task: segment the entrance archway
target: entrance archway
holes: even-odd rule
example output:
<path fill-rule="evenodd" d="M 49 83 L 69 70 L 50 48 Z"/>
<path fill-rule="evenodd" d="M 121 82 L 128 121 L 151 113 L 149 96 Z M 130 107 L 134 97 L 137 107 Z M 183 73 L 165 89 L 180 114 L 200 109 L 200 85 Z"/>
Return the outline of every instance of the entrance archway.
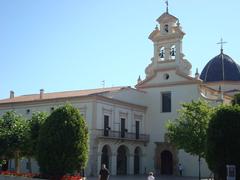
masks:
<path fill-rule="evenodd" d="M 173 157 L 171 152 L 166 150 L 162 152 L 161 155 L 161 174 L 166 175 L 172 175 L 173 173 Z"/>
<path fill-rule="evenodd" d="M 105 164 L 108 169 L 110 168 L 110 153 L 111 155 L 110 147 L 107 145 L 106 145 L 102 148 L 101 163 L 101 164 Z"/>
<path fill-rule="evenodd" d="M 141 153 L 141 149 L 138 147 L 137 147 L 134 152 L 134 174 L 140 174 L 140 165 L 141 161 L 140 163 Z"/>
<path fill-rule="evenodd" d="M 126 147 L 122 145 L 122 146 L 119 147 L 117 151 L 117 174 L 120 175 L 126 175 L 127 173 L 127 163 L 128 165 L 127 160 L 128 160 L 127 157 L 127 149 Z"/>

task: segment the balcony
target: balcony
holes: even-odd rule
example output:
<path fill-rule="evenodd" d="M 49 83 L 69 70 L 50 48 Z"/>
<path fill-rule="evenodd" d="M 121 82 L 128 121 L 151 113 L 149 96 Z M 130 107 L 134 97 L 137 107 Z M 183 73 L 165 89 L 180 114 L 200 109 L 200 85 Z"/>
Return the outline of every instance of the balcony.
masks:
<path fill-rule="evenodd" d="M 114 131 L 110 130 L 106 131 L 106 129 L 104 132 L 104 129 L 99 129 L 95 130 L 96 133 L 98 138 L 103 139 L 121 140 L 134 141 L 136 141 L 145 143 L 149 142 L 149 135 L 145 134 L 138 134 L 138 135 L 135 133 L 128 132 L 124 132 L 124 134 L 120 131 Z"/>

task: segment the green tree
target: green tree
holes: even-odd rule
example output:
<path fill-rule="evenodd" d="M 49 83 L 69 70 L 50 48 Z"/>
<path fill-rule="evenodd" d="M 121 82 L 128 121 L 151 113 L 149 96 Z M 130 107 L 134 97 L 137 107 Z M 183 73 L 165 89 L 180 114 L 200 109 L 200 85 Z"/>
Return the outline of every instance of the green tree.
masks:
<path fill-rule="evenodd" d="M 236 94 L 235 94 L 232 100 L 232 105 L 236 105 L 236 104 L 240 105 L 240 93 Z"/>
<path fill-rule="evenodd" d="M 57 109 L 48 117 L 40 130 L 38 145 L 38 149 L 37 158 L 40 168 L 41 173 L 51 176 L 61 176 L 68 173 L 74 173 L 75 171 L 79 171 L 86 166 L 88 155 L 88 132 L 86 122 L 82 116 L 80 115 L 79 110 L 75 108 L 72 105 L 68 104 L 64 106 Z"/>
<path fill-rule="evenodd" d="M 32 118 L 28 120 L 29 128 L 29 134 L 28 145 L 26 155 L 28 158 L 28 164 L 29 172 L 33 172 L 32 171 L 31 165 L 32 165 L 31 161 L 31 157 L 36 158 L 37 154 L 37 147 L 39 135 L 40 129 L 43 124 L 48 116 L 48 114 L 44 112 L 35 112 L 37 113 L 33 113 Z"/>
<path fill-rule="evenodd" d="M 15 169 L 18 173 L 20 170 L 20 166 L 19 159 L 24 156 L 24 152 L 26 152 L 26 146 L 28 138 L 28 134 L 29 130 L 27 121 L 20 115 L 13 111 L 9 111 L 4 114 L 1 118 L 0 123 L 0 144 L 1 148 L 0 152 L 0 156 L 6 158 L 6 159 L 10 159 L 14 158 L 15 160 Z"/>
<path fill-rule="evenodd" d="M 201 158 L 205 157 L 206 134 L 206 133 L 208 126 L 209 121 L 213 110 L 206 102 L 202 100 L 197 100 L 199 101 L 193 101 L 190 103 L 186 103 L 182 104 L 182 108 L 179 110 L 179 114 L 178 118 L 173 121 L 169 121 L 167 124 L 167 131 L 168 129 L 167 135 L 171 143 L 172 143 L 179 149 L 184 149 L 187 153 L 198 156 L 199 164 L 199 180 L 201 176 L 200 165 Z"/>
<path fill-rule="evenodd" d="M 34 112 L 31 119 L 29 119 L 29 128 L 30 132 L 29 141 L 30 143 L 28 152 L 29 154 L 29 156 L 36 157 L 37 153 L 37 147 L 39 135 L 41 126 L 43 125 L 48 116 L 49 115 L 45 112 L 36 112 L 35 114 Z"/>
<path fill-rule="evenodd" d="M 211 171 L 213 171 L 216 176 L 216 179 L 226 179 L 226 165 L 236 165 L 237 173 L 237 179 L 240 179 L 240 152 L 239 154 L 240 148 L 240 106 L 236 105 L 237 106 L 222 106 L 217 109 L 212 118 L 209 124 L 209 127 L 207 131 L 207 137 L 206 156 L 206 160 Z"/>

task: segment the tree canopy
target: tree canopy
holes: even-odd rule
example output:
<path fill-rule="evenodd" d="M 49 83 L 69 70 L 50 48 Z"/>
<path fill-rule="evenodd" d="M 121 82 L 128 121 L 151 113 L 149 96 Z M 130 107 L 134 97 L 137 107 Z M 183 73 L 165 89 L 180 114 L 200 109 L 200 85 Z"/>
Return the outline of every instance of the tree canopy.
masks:
<path fill-rule="evenodd" d="M 22 116 L 13 111 L 9 111 L 9 112 L 4 113 L 0 120 L 0 157 L 7 159 L 15 158 L 15 168 L 18 173 L 20 169 L 19 165 L 19 158 L 25 155 L 27 145 L 28 137 L 29 130 L 27 122 Z"/>
<path fill-rule="evenodd" d="M 199 101 L 193 101 L 189 103 L 184 103 L 183 102 L 182 107 L 179 111 L 179 115 L 178 118 L 173 121 L 169 121 L 167 125 L 167 131 L 168 129 L 167 135 L 171 142 L 179 149 L 183 149 L 187 152 L 193 155 L 196 155 L 204 158 L 205 154 L 206 133 L 208 126 L 208 125 L 211 115 L 213 111 L 211 107 L 206 102 L 202 100 L 197 100 Z"/>
<path fill-rule="evenodd" d="M 239 154 L 240 148 L 240 106 L 236 105 L 237 106 L 220 106 L 214 114 L 209 124 L 209 127 L 207 133 L 207 141 L 206 160 L 211 171 L 213 171 L 217 179 L 225 179 L 226 175 L 226 165 L 236 165 L 237 171 L 237 179 L 240 179 L 240 152 Z"/>
<path fill-rule="evenodd" d="M 235 94 L 232 100 L 232 105 L 238 105 L 236 104 L 240 105 L 240 93 L 236 94 Z"/>
<path fill-rule="evenodd" d="M 48 117 L 40 130 L 38 145 L 37 159 L 40 166 L 40 170 L 43 174 L 53 176 L 60 176 L 69 173 L 74 173 L 74 171 L 79 171 L 86 166 L 88 155 L 88 131 L 85 119 L 80 115 L 80 111 L 69 104 L 63 106 L 53 111 L 51 115 Z"/>
<path fill-rule="evenodd" d="M 38 141 L 40 129 L 42 125 L 43 125 L 45 121 L 48 116 L 48 114 L 44 112 L 34 112 L 31 119 L 29 119 L 29 142 L 29 147 L 27 152 L 29 156 L 34 157 L 36 157 Z"/>
<path fill-rule="evenodd" d="M 208 104 L 208 103 L 202 100 L 197 100 L 199 101 L 193 101 L 190 103 L 184 103 L 183 102 L 182 107 L 179 111 L 179 115 L 178 118 L 173 121 L 169 121 L 167 125 L 168 133 L 167 131 L 167 136 L 174 145 L 179 149 L 183 149 L 188 153 L 199 156 L 198 157 L 199 167 L 199 179 L 201 179 L 201 173 L 200 162 L 202 157 L 206 157 L 205 156 L 206 134 L 208 126 L 209 121 L 211 117 L 213 110 Z"/>

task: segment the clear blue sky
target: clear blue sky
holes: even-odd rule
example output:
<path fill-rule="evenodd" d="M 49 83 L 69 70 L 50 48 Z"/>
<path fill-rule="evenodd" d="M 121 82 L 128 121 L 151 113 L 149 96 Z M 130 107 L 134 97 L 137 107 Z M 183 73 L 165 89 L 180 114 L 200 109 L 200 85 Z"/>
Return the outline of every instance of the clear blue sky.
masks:
<path fill-rule="evenodd" d="M 164 0 L 0 0 L 0 60 L 1 64 L 0 77 L 0 98 L 9 98 L 9 90 L 14 90 L 16 95 L 38 93 L 41 88 L 48 92 L 94 88 L 102 87 L 101 81 L 105 80 L 106 86 L 113 86 L 126 85 L 134 86 L 139 75 L 143 77 L 145 68 L 150 62 L 153 52 L 153 46 L 148 37 L 156 25 L 156 20 L 165 10 Z M 215 44 L 222 38 L 229 43 L 224 46 L 224 52 L 232 57 L 235 61 L 240 62 L 239 49 L 240 38 L 239 34 L 240 26 L 240 0 L 185 0 L 169 0 L 169 12 L 178 17 L 186 35 L 183 42 L 183 50 L 186 57 L 193 65 L 193 74 L 197 66 L 201 72 L 206 63 L 220 51 L 220 46 Z"/>

